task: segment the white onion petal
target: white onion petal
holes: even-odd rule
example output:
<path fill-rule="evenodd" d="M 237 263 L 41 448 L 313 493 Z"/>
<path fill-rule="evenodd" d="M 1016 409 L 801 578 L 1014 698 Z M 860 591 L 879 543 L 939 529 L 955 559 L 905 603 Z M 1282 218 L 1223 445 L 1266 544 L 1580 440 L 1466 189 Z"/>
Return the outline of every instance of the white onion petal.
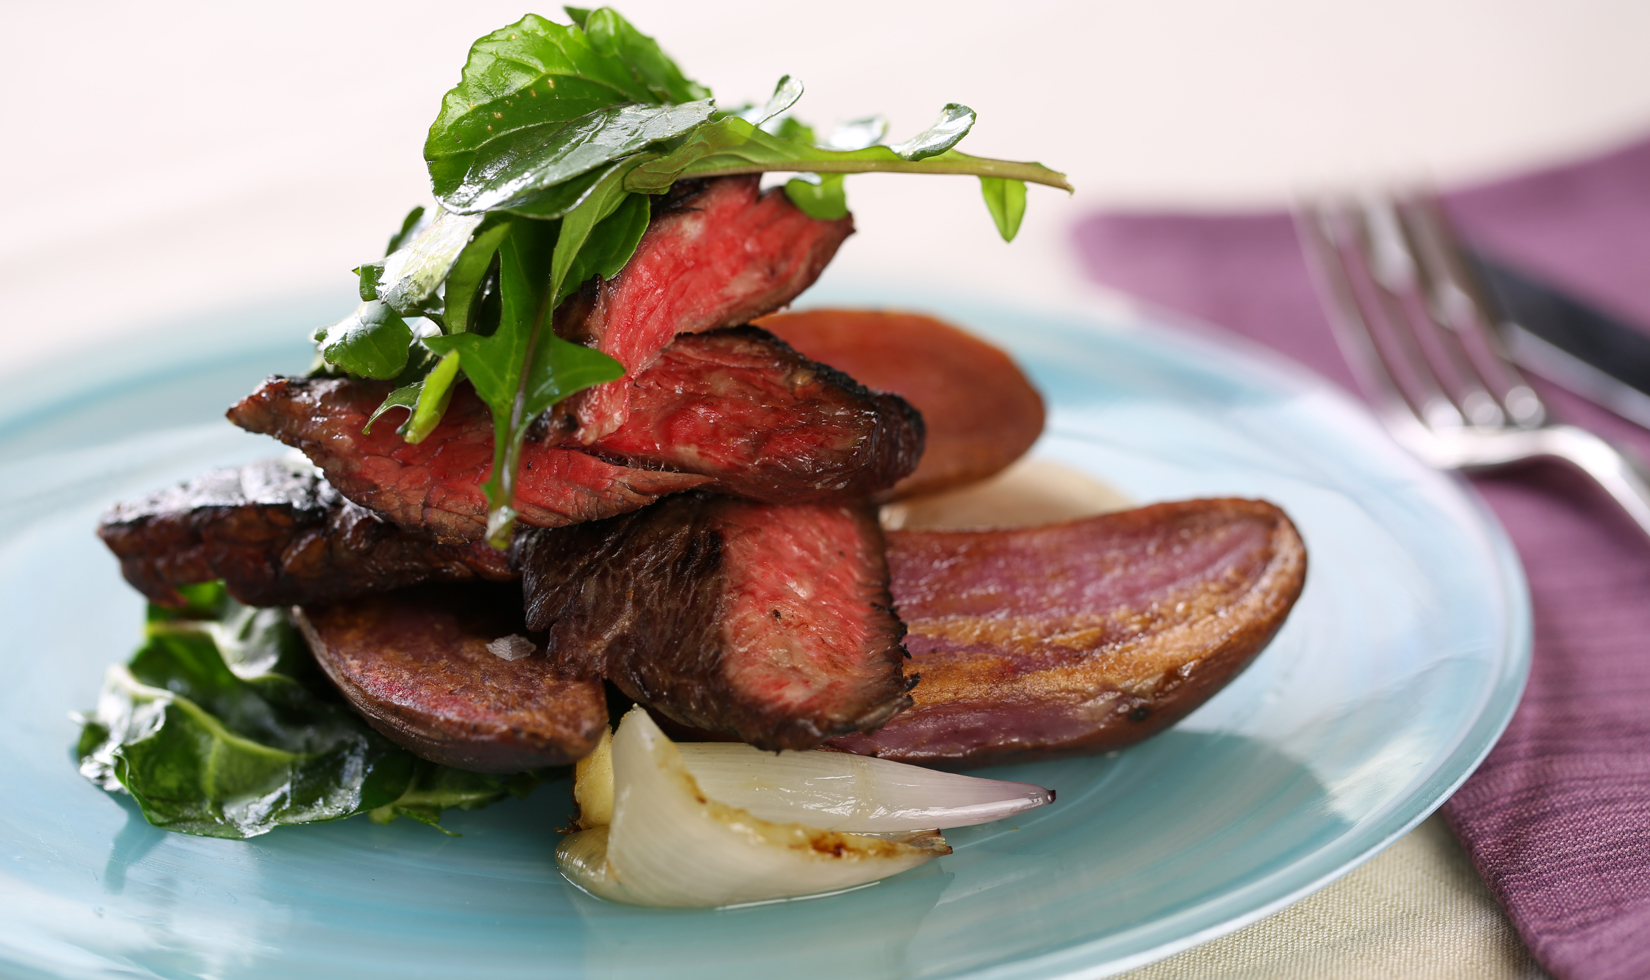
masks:
<path fill-rule="evenodd" d="M 613 806 L 610 826 L 595 826 L 564 838 L 557 850 L 558 866 L 572 882 L 601 897 L 634 904 L 681 907 L 712 907 L 841 890 L 895 874 L 951 851 L 936 832 L 902 834 L 896 839 L 849 834 L 791 823 L 772 822 L 710 798 L 700 789 L 677 748 L 640 708 L 627 713 L 612 741 Z"/>
<path fill-rule="evenodd" d="M 994 780 L 932 770 L 895 761 L 827 751 L 769 753 L 741 743 L 684 743 L 678 746 L 689 772 L 708 796 L 769 821 L 794 821 L 825 829 L 863 833 L 962 827 L 993 821 L 1053 802 L 1054 792 L 1032 784 Z"/>
<path fill-rule="evenodd" d="M 576 762 L 573 792 L 579 809 L 578 826 L 586 829 L 607 825 L 612 821 L 614 788 L 612 765 L 612 733 L 604 727 L 604 731 L 594 751 Z"/>

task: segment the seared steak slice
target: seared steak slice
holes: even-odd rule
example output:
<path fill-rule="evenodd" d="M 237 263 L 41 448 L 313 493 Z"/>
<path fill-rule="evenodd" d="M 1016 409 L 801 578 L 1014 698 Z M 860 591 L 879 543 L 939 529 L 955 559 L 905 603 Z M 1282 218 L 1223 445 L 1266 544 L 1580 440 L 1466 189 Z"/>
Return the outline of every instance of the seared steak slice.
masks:
<path fill-rule="evenodd" d="M 863 497 L 890 486 L 915 466 L 922 452 L 923 419 L 900 397 L 868 391 L 838 371 L 809 361 L 764 331 L 746 327 L 684 337 L 669 346 L 654 365 L 632 380 L 631 422 L 592 445 L 549 445 L 537 438 L 524 447 L 517 502 L 523 524 L 550 527 L 610 516 L 643 506 L 665 493 L 700 486 L 772 503 Z M 344 495 L 408 527 L 431 529 L 446 541 L 480 537 L 486 505 L 481 486 L 491 469 L 493 434 L 489 413 L 467 384 L 457 387 L 443 422 L 419 445 L 408 445 L 394 431 L 394 418 L 382 419 L 369 435 L 360 430 L 391 388 L 389 382 L 348 379 L 275 379 L 269 380 L 228 412 L 232 422 L 302 449 Z"/>
<path fill-rule="evenodd" d="M 943 321 L 917 314 L 868 310 L 821 309 L 775 314 L 757 323 L 812 359 L 840 369 L 871 388 L 898 394 L 920 410 L 926 426 L 925 450 L 917 468 L 882 496 L 895 499 L 942 490 L 986 479 L 1021 457 L 1041 435 L 1045 409 L 1037 391 L 1004 351 Z"/>
<path fill-rule="evenodd" d="M 575 678 L 553 665 L 525 633 L 518 587 L 476 584 L 423 587 L 340 602 L 303 605 L 293 613 L 320 665 L 348 700 L 380 732 L 417 755 L 438 763 L 478 772 L 507 773 L 572 762 L 591 752 L 606 729 L 608 713 L 601 681 Z"/>
<path fill-rule="evenodd" d="M 398 434 L 393 420 L 385 419 L 365 433 L 367 420 L 390 390 L 390 383 L 346 379 L 296 379 L 271 378 L 228 411 L 229 420 L 247 430 L 272 436 L 303 451 L 343 495 L 404 527 L 427 530 L 446 543 L 480 541 L 485 535 L 486 500 L 482 485 L 490 474 L 494 452 L 490 413 L 468 385 L 458 386 L 442 421 L 421 444 L 408 444 Z M 662 495 L 708 483 L 710 478 L 691 474 L 645 471 L 607 462 L 584 452 L 533 443 L 524 446 L 515 504 L 522 524 L 550 527 L 610 516 L 643 506 Z"/>
<path fill-rule="evenodd" d="M 1216 499 L 1162 504 L 1060 524 L 1011 530 L 890 532 L 887 539 L 893 594 L 910 632 L 908 673 L 922 673 L 914 706 L 874 733 L 835 738 L 833 748 L 903 761 L 983 764 L 1114 749 L 1134 743 L 1174 723 L 1212 696 L 1252 661 L 1278 631 L 1305 583 L 1306 554 L 1296 531 L 1282 510 L 1262 501 Z"/>
<path fill-rule="evenodd" d="M 425 581 L 504 580 L 514 577 L 503 555 L 484 545 L 440 545 L 432 538 L 388 523 L 345 499 L 317 476 L 297 472 L 282 461 L 270 460 L 235 469 L 217 471 L 138 501 L 117 505 L 103 516 L 97 533 L 120 560 L 125 579 L 154 602 L 178 607 L 185 603 L 176 586 L 223 579 L 232 596 L 249 605 L 272 606 L 393 589 Z"/>
<path fill-rule="evenodd" d="M 594 282 L 556 311 L 555 330 L 563 338 L 592 346 L 617 358 L 631 377 L 641 372 L 676 335 L 738 325 L 783 307 L 814 282 L 853 228 L 852 216 L 835 221 L 813 220 L 792 204 L 779 187 L 760 194 L 758 174 L 679 183 L 676 195 L 654 218 L 630 261 L 613 280 Z M 579 439 L 590 444 L 626 422 L 631 389 L 622 379 L 586 390 L 569 401 L 579 425 Z"/>
<path fill-rule="evenodd" d="M 548 630 L 547 645 L 556 661 L 591 675 L 605 676 L 631 697 L 690 727 L 731 733 L 763 749 L 806 749 L 835 734 L 875 729 L 911 702 L 902 672 L 901 624 L 890 607 L 882 537 L 871 508 L 864 504 L 764 505 L 697 492 L 672 497 L 642 511 L 576 527 L 518 532 L 514 554 L 522 575 L 529 628 Z"/>
<path fill-rule="evenodd" d="M 809 360 L 764 330 L 743 327 L 678 338 L 663 350 L 654 364 L 631 380 L 629 421 L 589 446 L 590 451 L 629 465 L 714 476 L 717 492 L 776 504 L 862 497 L 887 488 L 916 467 L 923 454 L 923 418 L 899 396 L 870 391 L 839 371 Z"/>

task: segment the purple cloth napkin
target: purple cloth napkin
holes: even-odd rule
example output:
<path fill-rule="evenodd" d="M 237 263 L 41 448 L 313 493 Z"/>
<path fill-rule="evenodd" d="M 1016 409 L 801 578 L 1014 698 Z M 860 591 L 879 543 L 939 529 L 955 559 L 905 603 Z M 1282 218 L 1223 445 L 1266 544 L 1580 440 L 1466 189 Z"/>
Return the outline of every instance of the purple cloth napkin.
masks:
<path fill-rule="evenodd" d="M 1526 693 L 1506 733 L 1478 771 L 1444 807 L 1445 816 L 1537 960 L 1561 980 L 1622 980 L 1650 977 L 1650 541 L 1590 482 L 1560 465 L 1542 463 L 1473 480 L 1502 521 L 1522 556 L 1532 595 L 1535 625 L 1534 664 Z M 1106 213 L 1082 221 L 1074 236 L 1087 272 L 1101 283 L 1247 335 L 1294 357 L 1353 391 L 1357 389 L 1329 331 L 1287 214 L 1214 215 Z M 1642 325 L 1650 325 L 1650 139 L 1592 160 L 1448 195 L 1446 205 L 1466 237 L 1490 252 Z M 1650 432 L 1539 381 L 1535 382 L 1559 416 L 1650 455 Z"/>

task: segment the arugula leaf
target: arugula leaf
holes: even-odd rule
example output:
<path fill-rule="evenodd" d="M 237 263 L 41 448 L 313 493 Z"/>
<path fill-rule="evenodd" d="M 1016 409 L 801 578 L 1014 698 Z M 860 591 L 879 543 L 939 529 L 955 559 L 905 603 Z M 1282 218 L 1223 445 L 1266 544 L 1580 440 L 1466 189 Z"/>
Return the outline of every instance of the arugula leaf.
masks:
<path fill-rule="evenodd" d="M 773 93 L 760 108 L 752 108 L 738 114 L 741 118 L 755 126 L 760 127 L 779 116 L 794 105 L 800 98 L 804 91 L 801 81 L 789 75 L 780 77 Z"/>
<path fill-rule="evenodd" d="M 1026 203 L 1026 188 L 1023 181 L 982 176 L 980 180 L 985 201 L 1002 238 L 1011 242 L 1017 233 L 1024 215 Z"/>
<path fill-rule="evenodd" d="M 710 99 L 711 93 L 709 89 L 685 77 L 674 61 L 667 56 L 653 38 L 643 34 L 612 8 L 602 8 L 593 12 L 567 6 L 564 10 L 586 34 L 596 50 L 627 65 L 636 79 L 646 86 L 658 102 L 681 103 Z"/>
<path fill-rule="evenodd" d="M 485 402 L 511 404 L 524 366 L 528 343 L 538 321 L 542 283 L 548 279 L 548 244 L 544 241 L 546 225 L 525 220 L 511 221 L 500 240 L 498 252 L 502 307 L 500 324 L 490 337 L 469 332 L 427 339 L 426 344 L 440 354 L 458 352 L 463 370 Z"/>
<path fill-rule="evenodd" d="M 437 422 L 458 376 L 468 377 L 494 416 L 495 460 L 488 484 L 490 540 L 501 546 L 512 520 L 515 472 L 528 423 L 562 397 L 623 375 L 613 359 L 556 338 L 546 325 L 554 308 L 588 278 L 617 274 L 645 232 L 648 206 L 642 195 L 663 194 L 680 178 L 791 171 L 785 193 L 810 216 L 836 220 L 848 214 L 843 174 L 867 172 L 965 174 L 979 177 L 999 234 L 1012 239 L 1023 215 L 1025 181 L 1071 190 L 1063 175 L 1038 164 L 974 157 L 955 150 L 976 118 L 967 106 L 948 104 L 934 125 L 902 143 L 882 146 L 887 121 L 873 116 L 844 125 L 820 147 L 811 128 L 788 113 L 804 92 L 800 81 L 784 75 L 762 107 L 715 111 L 707 88 L 688 78 L 658 44 L 610 8 L 567 7 L 570 26 L 531 15 L 474 42 L 458 85 L 448 92 L 425 142 L 425 156 L 442 215 L 381 265 L 361 269 L 363 301 L 386 300 L 400 316 L 424 315 L 443 327 L 445 335 L 426 338 L 423 345 L 444 356 L 441 372 L 403 382 L 379 410 L 409 408 L 403 435 L 418 440 Z M 393 324 L 376 314 L 336 333 L 341 368 L 386 371 L 395 365 Z M 411 265 L 406 252 L 456 215 L 469 215 L 468 237 L 449 248 L 428 248 L 429 261 Z M 495 300 L 504 310 L 491 334 L 480 323 L 491 323 Z M 438 304 L 433 290 L 443 275 L 447 286 Z M 478 299 L 487 295 L 487 316 L 478 317 Z"/>
<path fill-rule="evenodd" d="M 1071 191 L 1064 175 L 1037 164 L 968 156 L 951 148 L 917 160 L 901 157 L 892 147 L 875 145 L 852 151 L 833 150 L 767 133 L 742 119 L 730 117 L 702 125 L 688 135 L 669 153 L 636 166 L 626 179 L 625 189 L 642 193 L 664 193 L 677 179 L 779 171 L 797 171 L 819 173 L 868 173 L 873 172 L 951 174 L 1000 177 L 1038 183 Z"/>
<path fill-rule="evenodd" d="M 579 204 L 562 219 L 551 267 L 551 283 L 552 307 L 559 304 L 583 281 L 569 276 L 581 251 L 590 240 L 597 225 L 620 208 L 630 194 L 624 187 L 625 177 L 630 170 L 646 162 L 650 157 L 640 155 L 614 165 L 606 172 Z M 623 257 L 626 262 L 636 246 L 633 241 Z M 639 241 L 639 230 L 634 238 Z"/>
<path fill-rule="evenodd" d="M 316 674 L 304 643 L 280 610 L 247 608 L 229 599 L 219 583 L 185 588 L 191 606 L 181 612 L 150 606 L 145 641 L 127 666 L 110 667 L 95 715 L 85 719 L 77 750 L 82 774 L 107 790 L 130 792 L 151 824 L 167 829 L 211 837 L 248 838 L 280 826 L 329 821 L 368 811 L 381 823 L 403 814 L 433 824 L 443 806 L 469 809 L 525 792 L 538 777 L 496 777 L 447 769 L 418 760 L 374 731 L 345 707 L 319 697 L 301 679 Z"/>
<path fill-rule="evenodd" d="M 397 250 L 424 227 L 424 218 L 426 210 L 422 205 L 413 207 L 404 219 L 401 227 L 398 232 L 391 236 L 385 250 L 386 255 L 393 253 Z"/>
<path fill-rule="evenodd" d="M 386 256 L 378 273 L 375 298 L 383 301 L 403 316 L 420 315 L 425 311 L 424 305 L 446 278 L 485 216 L 457 214 L 443 209 L 433 221 L 406 244 Z"/>
<path fill-rule="evenodd" d="M 390 393 L 369 418 L 362 431 L 368 432 L 379 417 L 392 408 L 407 408 L 410 414 L 397 431 L 408 443 L 419 444 L 439 423 L 450 403 L 453 386 L 459 379 L 460 367 L 458 353 L 450 351 L 413 379 L 398 378 L 403 383 Z M 444 326 L 448 333 L 464 333 L 479 325 L 473 322 L 478 294 L 489 277 L 500 243 L 510 226 L 507 219 L 481 231 L 467 244 L 453 265 L 445 284 L 446 297 Z"/>
<path fill-rule="evenodd" d="M 570 122 L 550 122 L 521 128 L 483 143 L 476 151 L 470 166 L 459 181 L 437 196 L 448 210 L 466 213 L 517 207 L 532 207 L 536 195 L 569 179 L 659 142 L 681 136 L 709 118 L 715 109 L 709 99 L 675 105 L 620 105 L 599 109 Z"/>
<path fill-rule="evenodd" d="M 416 383 L 419 387 L 418 397 L 409 419 L 397 430 L 405 441 L 414 444 L 421 443 L 440 422 L 450 404 L 453 386 L 458 377 L 460 366 L 458 355 L 448 352 L 437 364 L 426 378 Z"/>
<path fill-rule="evenodd" d="M 363 302 L 378 299 L 378 292 L 385 264 L 381 260 L 376 262 L 363 264 L 352 270 L 358 277 L 358 295 Z"/>
<path fill-rule="evenodd" d="M 568 8 L 575 26 L 557 25 L 533 14 L 474 43 L 459 85 L 449 92 L 427 139 L 425 153 L 437 197 L 449 210 L 468 212 L 521 207 L 538 216 L 555 217 L 577 203 L 562 194 L 545 203 L 534 196 L 650 144 L 675 138 L 711 117 L 710 90 L 686 78 L 658 44 L 611 9 Z"/>
<path fill-rule="evenodd" d="M 457 353 L 464 372 L 493 413 L 495 446 L 492 473 L 484 486 L 489 502 L 488 538 L 497 548 L 507 546 L 515 515 L 513 503 L 522 442 L 533 419 L 556 402 L 584 388 L 623 376 L 623 368 L 608 355 L 559 339 L 545 327 L 549 311 L 551 248 L 546 234 L 556 226 L 526 219 L 512 221 L 498 248 L 502 313 L 497 330 L 489 337 L 470 332 L 426 339 L 425 344 L 439 353 Z M 602 202 L 594 200 L 580 208 L 599 213 Z M 569 216 L 560 229 L 565 237 Z"/>
<path fill-rule="evenodd" d="M 393 409 L 402 408 L 409 410 L 408 423 L 412 417 L 412 412 L 416 407 L 424 387 L 424 378 L 391 391 L 369 417 L 362 430 L 363 433 L 369 433 L 380 416 Z M 405 422 L 401 428 L 405 428 Z"/>
<path fill-rule="evenodd" d="M 362 431 L 368 434 L 377 419 L 391 409 L 400 408 L 409 410 L 408 417 L 396 431 L 405 441 L 412 444 L 420 443 L 439 423 L 451 401 L 452 387 L 459 375 L 459 359 L 457 353 L 449 353 L 439 359 L 431 370 L 423 377 L 399 387 L 390 392 L 369 418 Z"/>
<path fill-rule="evenodd" d="M 790 115 L 786 115 L 776 121 L 771 121 L 764 127 L 784 139 L 796 140 L 810 144 L 815 144 L 816 138 L 813 128 Z"/>
<path fill-rule="evenodd" d="M 605 168 L 597 168 L 573 178 L 561 184 L 543 189 L 529 196 L 522 202 L 501 210 L 511 214 L 548 220 L 560 218 L 582 203 L 606 172 Z"/>
<path fill-rule="evenodd" d="M 806 173 L 785 183 L 785 192 L 788 198 L 810 217 L 822 220 L 838 220 L 847 216 L 848 212 L 844 184 L 845 175 L 840 173 L 822 175 Z"/>
<path fill-rule="evenodd" d="M 499 245 L 510 226 L 508 221 L 503 221 L 475 236 L 456 260 L 445 283 L 445 310 L 444 325 L 448 333 L 465 333 L 472 329 L 473 304 L 497 253 Z"/>
<path fill-rule="evenodd" d="M 575 253 L 566 273 L 562 288 L 568 295 L 592 277 L 611 279 L 621 271 L 634 253 L 649 224 L 651 208 L 646 195 L 627 194 L 613 212 L 594 226 Z M 563 236 L 574 220 L 571 216 L 563 225 Z M 558 241 L 558 256 L 562 248 Z"/>
<path fill-rule="evenodd" d="M 620 58 L 596 50 L 583 28 L 557 24 L 531 13 L 519 21 L 479 39 L 472 46 L 459 84 L 445 95 L 442 108 L 425 142 L 425 155 L 437 198 L 444 198 L 458 188 L 474 162 L 478 149 L 490 140 L 526 127 L 571 122 L 598 110 L 627 103 L 653 103 L 657 99 Z"/>
<path fill-rule="evenodd" d="M 346 318 L 317 332 L 315 338 L 326 361 L 354 374 L 372 378 L 394 378 L 406 367 L 412 335 L 411 327 L 385 301 L 372 299 L 363 303 Z"/>
<path fill-rule="evenodd" d="M 911 161 L 918 161 L 940 155 L 955 146 L 971 130 L 977 115 L 968 107 L 954 102 L 945 106 L 935 124 L 908 140 L 890 147 L 900 158 Z"/>
<path fill-rule="evenodd" d="M 394 378 L 406 368 L 412 333 L 403 316 L 426 316 L 440 324 L 445 310 L 434 295 L 466 249 L 471 236 L 484 220 L 484 215 L 459 215 L 443 209 L 434 220 L 380 262 L 363 265 L 357 269 L 362 304 L 348 316 L 314 334 L 324 360 L 353 374 L 374 378 Z M 415 209 L 390 243 L 395 244 L 415 228 L 423 209 Z"/>

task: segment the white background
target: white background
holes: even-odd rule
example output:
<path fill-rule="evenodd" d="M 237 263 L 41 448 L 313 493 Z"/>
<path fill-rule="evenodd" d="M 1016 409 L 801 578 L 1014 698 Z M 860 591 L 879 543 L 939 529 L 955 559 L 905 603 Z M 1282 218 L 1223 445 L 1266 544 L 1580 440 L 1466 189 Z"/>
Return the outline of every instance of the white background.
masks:
<path fill-rule="evenodd" d="M 972 178 L 858 177 L 847 185 L 860 228 L 828 275 L 969 289 L 1037 301 L 1069 301 L 1086 293 L 1069 252 L 1070 227 L 1079 216 L 1101 206 L 1268 206 L 1296 192 L 1423 176 L 1453 182 L 1580 155 L 1650 130 L 1650 4 L 1637 0 L 1389 0 L 1351 4 L 1311 0 L 1150 0 L 1078 3 L 675 2 L 629 0 L 620 9 L 728 102 L 763 97 L 784 72 L 808 85 L 797 113 L 821 126 L 878 110 L 891 117 L 895 140 L 927 125 L 947 100 L 974 106 L 981 120 L 963 148 L 977 154 L 1035 159 L 1070 173 L 1077 196 L 1034 187 L 1022 238 L 1009 247 L 996 238 Z M 171 319 L 326 288 L 349 289 L 351 266 L 376 255 L 405 210 L 428 195 L 419 147 L 444 91 L 455 82 L 471 39 L 521 16 L 516 2 L 70 3 L 0 2 L 0 180 L 8 193 L 0 229 L 0 372 Z"/>

